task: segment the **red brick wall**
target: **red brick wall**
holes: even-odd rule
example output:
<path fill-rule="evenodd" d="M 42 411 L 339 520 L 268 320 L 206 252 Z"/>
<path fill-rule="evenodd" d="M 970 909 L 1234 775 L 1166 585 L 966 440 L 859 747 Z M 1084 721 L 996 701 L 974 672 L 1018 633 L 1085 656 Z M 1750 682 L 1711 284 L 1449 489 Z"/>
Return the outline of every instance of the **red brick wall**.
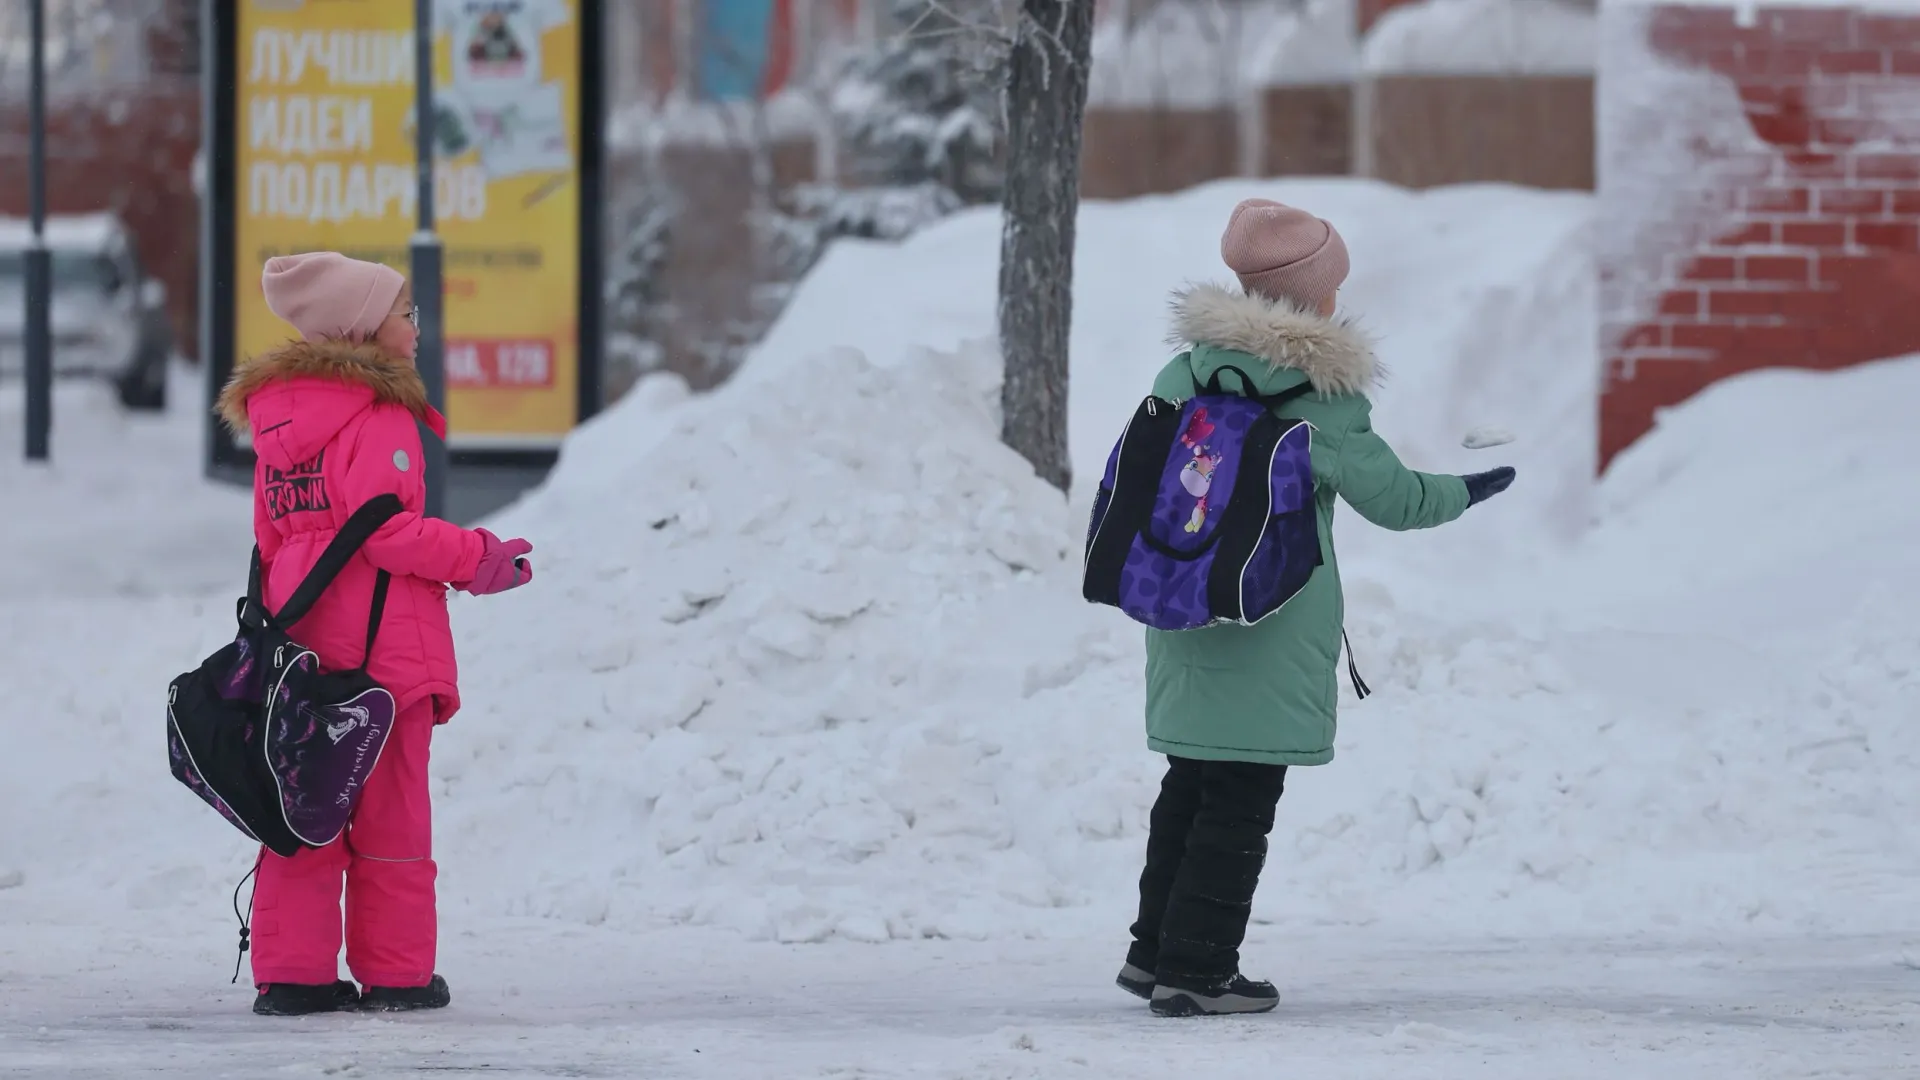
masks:
<path fill-rule="evenodd" d="M 47 206 L 49 213 L 117 212 L 129 229 L 145 272 L 165 283 L 177 350 L 197 356 L 197 315 L 199 202 L 191 186 L 191 165 L 200 135 L 200 95 L 191 82 L 147 86 L 122 94 L 54 99 L 49 102 L 47 145 Z M 28 211 L 29 132 L 27 111 L 22 103 L 10 102 L 0 109 L 0 213 L 24 217 Z"/>
<path fill-rule="evenodd" d="M 1729 8 L 1671 6 L 1654 9 L 1641 32 L 1657 57 L 1725 81 L 1729 111 L 1744 115 L 1743 141 L 1701 139 L 1691 150 L 1693 173 L 1721 177 L 1694 202 L 1708 211 L 1715 226 L 1669 259 L 1651 290 L 1636 283 L 1648 269 L 1631 251 L 1602 263 L 1604 381 L 1600 409 L 1601 467 L 1652 427 L 1656 409 L 1683 401 L 1720 378 L 1762 367 L 1834 368 L 1920 351 L 1920 16 L 1839 8 L 1762 7 L 1745 26 Z M 1662 179 L 1635 175 L 1631 159 L 1602 180 L 1602 228 L 1632 200 L 1608 204 L 1608 186 Z M 1615 93 L 1608 80 L 1635 76 L 1608 71 L 1603 57 L 1602 93 Z M 1645 299 L 1624 306 L 1608 300 L 1632 289 Z"/>

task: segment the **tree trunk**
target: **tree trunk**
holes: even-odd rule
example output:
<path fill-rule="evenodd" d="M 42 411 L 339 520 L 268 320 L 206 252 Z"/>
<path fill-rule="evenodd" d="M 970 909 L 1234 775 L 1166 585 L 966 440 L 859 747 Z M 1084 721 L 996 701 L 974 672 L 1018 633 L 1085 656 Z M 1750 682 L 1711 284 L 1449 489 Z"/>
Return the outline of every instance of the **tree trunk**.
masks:
<path fill-rule="evenodd" d="M 1004 364 L 1003 441 L 1028 460 L 1043 479 L 1065 492 L 1071 484 L 1068 426 L 1069 343 L 1073 251 L 1079 195 L 1082 122 L 1088 90 L 1094 0 L 1022 0 L 1009 62 L 1007 156 L 998 312 L 999 335 Z"/>

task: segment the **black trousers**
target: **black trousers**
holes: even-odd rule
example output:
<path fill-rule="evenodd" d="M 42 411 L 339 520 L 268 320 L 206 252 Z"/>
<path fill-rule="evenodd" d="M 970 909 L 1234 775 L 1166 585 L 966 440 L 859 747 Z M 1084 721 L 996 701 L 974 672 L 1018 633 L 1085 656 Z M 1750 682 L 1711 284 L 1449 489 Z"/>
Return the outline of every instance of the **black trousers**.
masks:
<path fill-rule="evenodd" d="M 1127 962 L 1152 972 L 1164 984 L 1206 986 L 1238 973 L 1239 957 L 1286 774 L 1286 766 L 1236 762 L 1202 761 L 1169 756 L 1169 767 L 1151 815 L 1145 867 L 1140 880 L 1140 905 Z"/>

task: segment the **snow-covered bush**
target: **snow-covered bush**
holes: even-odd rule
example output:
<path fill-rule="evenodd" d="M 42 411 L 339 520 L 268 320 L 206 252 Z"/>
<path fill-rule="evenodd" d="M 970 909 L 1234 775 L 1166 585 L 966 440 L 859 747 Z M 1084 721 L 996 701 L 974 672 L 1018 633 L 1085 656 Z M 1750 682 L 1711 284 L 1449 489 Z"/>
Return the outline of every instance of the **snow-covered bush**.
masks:
<path fill-rule="evenodd" d="M 1005 41 L 1000 0 L 891 0 L 891 31 L 876 49 L 852 55 L 828 88 L 828 102 L 839 150 L 839 185 L 814 187 L 796 194 L 794 212 L 815 224 L 821 243 L 840 236 L 897 239 L 961 207 L 998 201 L 1003 180 L 1001 144 L 1004 127 Z"/>
<path fill-rule="evenodd" d="M 608 323 L 605 348 L 608 367 L 607 399 L 616 399 L 639 378 L 662 367 L 665 352 L 663 342 L 669 327 L 670 307 L 665 278 L 666 263 L 672 236 L 673 208 L 653 184 L 634 184 L 616 193 L 608 217 L 608 245 L 603 293 Z"/>

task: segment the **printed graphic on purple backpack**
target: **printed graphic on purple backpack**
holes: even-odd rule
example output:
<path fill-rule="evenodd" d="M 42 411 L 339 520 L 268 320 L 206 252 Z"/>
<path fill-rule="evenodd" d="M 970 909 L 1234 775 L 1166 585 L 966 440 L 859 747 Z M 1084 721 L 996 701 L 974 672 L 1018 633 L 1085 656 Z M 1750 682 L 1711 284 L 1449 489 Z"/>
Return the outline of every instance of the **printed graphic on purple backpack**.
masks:
<path fill-rule="evenodd" d="M 1266 400 L 1209 392 L 1181 403 L 1149 397 L 1141 406 L 1111 453 L 1090 520 L 1084 593 L 1089 601 L 1112 605 L 1149 627 L 1174 632 L 1224 623 L 1253 624 L 1278 609 L 1301 588 L 1321 559 L 1312 500 L 1311 429 L 1305 422 L 1281 420 Z"/>

